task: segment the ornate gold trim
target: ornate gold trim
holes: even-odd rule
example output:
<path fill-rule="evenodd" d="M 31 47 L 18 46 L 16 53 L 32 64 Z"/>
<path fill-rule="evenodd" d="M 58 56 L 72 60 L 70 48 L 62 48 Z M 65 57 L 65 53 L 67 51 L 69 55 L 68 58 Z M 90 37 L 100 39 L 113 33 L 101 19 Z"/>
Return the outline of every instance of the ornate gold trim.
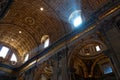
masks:
<path fill-rule="evenodd" d="M 47 53 L 45 53 L 47 54 L 43 56 L 36 60 L 32 61 L 29 65 L 25 67 L 21 70 L 19 71 L 22 72 L 29 68 L 30 67 L 32 66 L 30 65 L 34 65 L 34 62 L 37 62 L 35 61 L 40 62 L 41 61 L 42 63 L 43 59 L 46 60 L 51 56 L 52 56 L 54 52 L 56 52 L 61 49 L 65 47 L 66 41 L 63 41 L 63 42 L 55 47 Z M 99 23 L 97 20 L 96 23 L 92 25 L 87 29 L 84 31 L 80 33 L 79 33 L 67 41 L 67 45 L 68 44 L 75 41 L 76 40 L 81 36 L 86 33 L 96 28 L 96 27 Z M 105 12 L 102 16 L 101 14 L 98 18 L 100 19 L 98 20 L 102 20 L 106 17 L 113 13 L 119 9 L 120 9 L 120 5 L 116 6 L 118 7 L 115 7 L 107 12 Z"/>

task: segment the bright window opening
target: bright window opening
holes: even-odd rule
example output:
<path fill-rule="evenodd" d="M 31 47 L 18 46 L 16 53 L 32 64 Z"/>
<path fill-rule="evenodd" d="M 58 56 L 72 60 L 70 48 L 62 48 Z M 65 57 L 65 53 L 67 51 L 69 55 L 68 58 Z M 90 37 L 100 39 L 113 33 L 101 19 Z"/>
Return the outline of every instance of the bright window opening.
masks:
<path fill-rule="evenodd" d="M 10 61 L 13 61 L 17 62 L 17 59 L 14 53 L 13 53 L 11 58 Z"/>
<path fill-rule="evenodd" d="M 50 40 L 48 35 L 44 35 L 41 39 L 41 43 L 44 44 L 44 48 L 47 48 L 49 46 L 49 42 Z"/>
<path fill-rule="evenodd" d="M 25 57 L 24 61 L 25 63 L 28 59 L 29 58 L 29 54 L 28 53 Z"/>
<path fill-rule="evenodd" d="M 82 23 L 81 10 L 76 10 L 70 14 L 69 19 L 70 24 L 74 25 L 74 27 L 77 27 L 82 24 Z"/>
<path fill-rule="evenodd" d="M 111 66 L 106 66 L 104 69 L 104 74 L 108 74 L 113 72 Z"/>
<path fill-rule="evenodd" d="M 96 51 L 100 51 L 101 50 L 99 46 L 96 46 Z"/>
<path fill-rule="evenodd" d="M 82 20 L 80 16 L 79 16 L 75 18 L 73 22 L 73 23 L 75 27 L 79 26 L 82 22 Z"/>
<path fill-rule="evenodd" d="M 44 44 L 44 48 L 48 47 L 49 45 L 49 39 L 47 39 Z"/>
<path fill-rule="evenodd" d="M 8 48 L 4 46 L 3 46 L 0 52 L 0 57 L 1 57 L 5 58 L 9 50 L 9 48 Z"/>

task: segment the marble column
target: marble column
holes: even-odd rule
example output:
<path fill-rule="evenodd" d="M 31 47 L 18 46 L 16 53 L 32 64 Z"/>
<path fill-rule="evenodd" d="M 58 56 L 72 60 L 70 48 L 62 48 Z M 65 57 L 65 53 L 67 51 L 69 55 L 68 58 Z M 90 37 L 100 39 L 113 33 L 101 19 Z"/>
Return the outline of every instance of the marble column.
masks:
<path fill-rule="evenodd" d="M 62 60 L 61 58 L 61 63 L 62 75 L 61 73 L 62 77 L 62 80 L 69 80 L 68 77 L 68 69 L 66 61 L 66 60 L 65 56 Z"/>
<path fill-rule="evenodd" d="M 59 61 L 58 63 L 58 57 L 56 53 L 53 57 L 52 55 L 53 61 L 53 73 L 51 79 L 52 80 L 58 80 L 58 72 L 59 66 L 58 65 Z"/>

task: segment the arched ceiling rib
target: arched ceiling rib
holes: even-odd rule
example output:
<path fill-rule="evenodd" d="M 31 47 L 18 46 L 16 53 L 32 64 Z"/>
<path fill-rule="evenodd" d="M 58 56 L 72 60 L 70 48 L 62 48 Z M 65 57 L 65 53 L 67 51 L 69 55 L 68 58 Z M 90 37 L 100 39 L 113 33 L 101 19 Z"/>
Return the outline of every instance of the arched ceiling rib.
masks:
<path fill-rule="evenodd" d="M 1 37 L 0 38 L 1 42 L 8 43 L 9 44 L 18 50 L 20 51 L 17 51 L 21 54 L 25 53 L 25 52 L 29 51 L 33 48 L 37 46 L 37 42 L 36 44 L 35 40 L 32 35 L 30 35 L 27 31 L 26 33 L 25 29 L 21 29 L 23 28 L 16 26 L 18 25 L 6 24 L 0 24 L 0 29 L 1 31 L 0 32 L 1 36 L 0 34 Z M 18 32 L 21 31 L 21 33 Z"/>
<path fill-rule="evenodd" d="M 10 8 L 10 9 L 5 17 L 4 16 L 3 22 L 7 24 L 8 23 L 10 23 L 10 25 L 6 25 L 6 28 L 5 25 L 1 25 L 1 31 L 5 32 L 3 37 L 5 38 L 1 39 L 2 42 L 8 43 L 16 48 L 21 55 L 22 55 L 35 48 L 39 46 L 37 45 L 40 44 L 41 39 L 43 35 L 49 35 L 50 37 L 50 41 L 53 42 L 57 40 L 60 36 L 62 37 L 65 33 L 63 26 L 64 28 L 64 26 L 60 21 L 57 15 L 53 12 L 51 8 L 47 7 L 48 6 L 43 3 L 44 2 L 40 3 L 39 1 L 40 5 L 39 6 L 34 4 L 35 1 L 33 1 L 33 3 L 28 2 L 28 3 L 24 1 L 25 2 L 19 1 L 19 2 L 17 1 L 13 3 L 13 4 Z M 43 7 L 44 9 L 44 11 L 40 11 L 40 7 Z M 21 34 L 17 33 L 19 32 L 19 27 L 22 32 Z M 14 26 L 13 24 L 20 25 L 18 26 Z M 11 39 L 13 39 L 15 40 L 11 42 Z M 54 32 L 55 34 L 52 33 Z M 24 30 L 21 30 L 22 29 Z"/>
<path fill-rule="evenodd" d="M 66 24 L 64 23 L 68 23 L 68 18 L 69 16 L 74 10 L 79 9 L 84 10 L 81 12 L 85 13 L 84 15 L 86 19 L 88 19 L 92 13 L 93 13 L 102 7 L 102 5 L 106 4 L 109 0 L 94 0 L 94 3 L 92 0 L 86 1 L 88 0 L 75 0 L 77 1 L 71 0 L 15 0 L 10 7 L 10 8 L 4 17 L 0 22 L 0 41 L 6 43 L 10 44 L 12 46 L 16 49 L 17 49 L 21 56 L 39 46 L 41 42 L 40 42 L 43 35 L 49 35 L 51 44 L 59 39 L 63 36 L 64 36 L 66 32 L 71 32 L 72 30 L 71 26 L 69 26 Z M 44 9 L 42 12 L 40 9 L 42 6 Z M 19 35 L 19 30 L 23 32 L 20 34 Z M 96 3 L 100 5 L 95 5 Z M 11 39 L 14 39 L 12 42 Z M 93 9 L 94 7 L 94 11 Z"/>

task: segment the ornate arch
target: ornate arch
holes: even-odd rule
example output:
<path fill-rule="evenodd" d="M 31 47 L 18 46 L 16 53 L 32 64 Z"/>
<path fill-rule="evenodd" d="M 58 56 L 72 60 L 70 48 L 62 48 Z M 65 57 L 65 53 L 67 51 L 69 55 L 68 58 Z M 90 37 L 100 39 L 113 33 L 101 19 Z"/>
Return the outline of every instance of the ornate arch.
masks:
<path fill-rule="evenodd" d="M 107 58 L 109 57 L 103 56 L 99 57 L 101 58 L 96 59 L 92 65 L 91 70 L 91 74 L 90 72 L 91 76 L 93 76 L 94 68 L 97 62 L 101 60 L 102 59 Z"/>
<path fill-rule="evenodd" d="M 84 77 L 87 77 L 88 75 L 88 70 L 85 63 L 80 59 L 77 58 L 76 60 L 80 63 L 77 65 L 80 65 L 82 67 L 84 75 Z"/>
<path fill-rule="evenodd" d="M 70 49 L 69 53 L 68 57 L 69 55 L 68 60 L 68 65 L 70 65 L 70 60 L 74 54 L 78 54 L 80 48 L 84 45 L 89 44 L 95 42 L 101 44 L 103 46 L 103 50 L 106 50 L 107 48 L 107 47 L 103 42 L 99 40 L 90 39 L 83 42 L 81 42 L 79 43 L 78 41 L 78 45 L 71 50 Z"/>
<path fill-rule="evenodd" d="M 94 43 L 102 45 L 102 51 L 100 51 L 101 54 L 102 52 L 103 51 L 107 49 L 106 45 L 101 41 L 97 39 L 88 39 L 90 40 L 86 40 L 80 43 L 75 47 L 73 48 L 69 54 L 68 63 L 69 68 L 71 65 L 73 66 L 75 62 L 75 60 L 78 61 L 82 68 L 84 72 L 84 77 L 88 77 L 88 72 L 86 64 L 82 61 L 83 58 L 82 57 L 79 53 L 80 49 L 85 45 L 91 44 Z M 97 62 L 100 60 L 107 57 L 104 56 L 96 60 L 93 64 L 91 68 L 91 72 L 89 72 L 93 75 L 94 68 Z M 89 59 L 95 58 L 98 56 L 94 56 L 91 58 Z M 86 59 L 89 58 L 89 56 L 87 57 L 88 56 L 85 57 Z M 81 58 L 81 59 L 80 60 L 80 58 Z"/>
<path fill-rule="evenodd" d="M 87 77 L 88 73 L 86 72 L 88 72 L 87 68 L 85 64 L 82 60 L 83 59 L 81 59 L 75 55 L 78 53 L 71 53 L 71 55 L 69 57 L 68 62 L 68 66 L 71 67 L 71 64 L 73 68 L 75 61 L 78 61 L 79 64 L 77 65 L 80 65 L 82 67 L 84 75 L 84 77 Z"/>

